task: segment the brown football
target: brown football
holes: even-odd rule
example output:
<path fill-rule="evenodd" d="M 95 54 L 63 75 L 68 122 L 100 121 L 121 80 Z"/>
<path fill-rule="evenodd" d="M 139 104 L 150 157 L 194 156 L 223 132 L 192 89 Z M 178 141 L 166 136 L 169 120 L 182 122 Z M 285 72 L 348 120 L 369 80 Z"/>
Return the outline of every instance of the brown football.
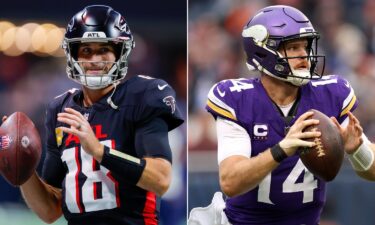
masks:
<path fill-rule="evenodd" d="M 41 143 L 40 136 L 33 122 L 22 112 L 16 112 L 7 118 L 7 120 L 0 126 L 0 172 L 8 182 L 15 186 L 19 186 L 28 180 L 38 165 L 41 155 Z"/>
<path fill-rule="evenodd" d="M 312 109 L 314 113 L 312 118 L 320 121 L 318 125 L 308 126 L 305 131 L 317 130 L 321 132 L 321 137 L 313 139 L 309 139 L 309 141 L 313 141 L 317 144 L 311 148 L 305 148 L 299 149 L 300 157 L 302 161 L 308 170 L 318 177 L 326 181 L 331 181 L 335 178 L 339 171 L 342 164 L 344 155 L 344 151 L 343 142 L 339 131 L 331 119 L 324 114 L 319 111 Z"/>

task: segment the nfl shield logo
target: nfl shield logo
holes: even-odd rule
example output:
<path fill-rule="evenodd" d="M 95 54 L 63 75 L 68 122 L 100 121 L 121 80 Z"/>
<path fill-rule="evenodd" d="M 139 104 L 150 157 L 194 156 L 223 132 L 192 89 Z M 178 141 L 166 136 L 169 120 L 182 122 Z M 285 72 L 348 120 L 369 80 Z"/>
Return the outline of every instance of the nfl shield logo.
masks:
<path fill-rule="evenodd" d="M 9 148 L 10 144 L 12 141 L 11 137 L 8 135 L 4 135 L 6 136 L 0 136 L 0 150 L 5 150 Z"/>

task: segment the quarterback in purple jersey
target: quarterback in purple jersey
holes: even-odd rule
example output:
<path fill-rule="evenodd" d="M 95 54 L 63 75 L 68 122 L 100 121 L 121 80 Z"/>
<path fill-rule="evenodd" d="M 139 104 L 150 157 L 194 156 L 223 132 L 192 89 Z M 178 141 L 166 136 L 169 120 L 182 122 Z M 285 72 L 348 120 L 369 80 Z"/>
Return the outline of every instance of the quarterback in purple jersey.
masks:
<path fill-rule="evenodd" d="M 57 97 L 48 105 L 46 117 L 47 140 L 46 145 L 47 151 L 41 178 L 36 173 L 20 188 L 27 204 L 44 222 L 51 223 L 63 214 L 70 225 L 79 224 L 102 225 L 116 224 L 123 225 L 158 225 L 159 196 L 163 195 L 170 186 L 172 155 L 168 139 L 168 132 L 182 124 L 183 120 L 175 101 L 175 92 L 165 81 L 142 75 L 135 76 L 124 81 L 128 66 L 128 57 L 134 45 L 133 35 L 123 16 L 110 7 L 102 5 L 92 5 L 85 8 L 73 17 L 67 27 L 63 44 L 67 59 L 67 73 L 69 78 L 82 85 L 81 89 L 73 89 Z"/>
<path fill-rule="evenodd" d="M 344 142 L 344 149 L 354 169 L 358 175 L 366 179 L 375 180 L 374 147 L 364 134 L 358 121 L 352 113 L 358 104 L 355 94 L 348 81 L 337 75 L 322 75 L 324 68 L 324 57 L 317 54 L 319 34 L 315 30 L 307 17 L 301 12 L 293 7 L 278 5 L 264 8 L 257 12 L 244 27 L 242 34 L 249 69 L 260 71 L 261 77 L 254 79 L 234 79 L 224 80 L 214 85 L 209 92 L 206 109 L 215 117 L 217 127 L 219 172 L 221 189 L 227 195 L 224 212 L 230 224 L 318 225 L 326 196 L 326 183 L 309 172 L 301 162 L 297 151 L 298 147 L 313 147 L 314 143 L 305 139 L 318 137 L 322 134 L 316 131 L 304 132 L 304 128 L 320 121 L 309 118 L 313 112 L 306 112 L 310 109 L 316 109 L 331 117 L 339 130 Z"/>

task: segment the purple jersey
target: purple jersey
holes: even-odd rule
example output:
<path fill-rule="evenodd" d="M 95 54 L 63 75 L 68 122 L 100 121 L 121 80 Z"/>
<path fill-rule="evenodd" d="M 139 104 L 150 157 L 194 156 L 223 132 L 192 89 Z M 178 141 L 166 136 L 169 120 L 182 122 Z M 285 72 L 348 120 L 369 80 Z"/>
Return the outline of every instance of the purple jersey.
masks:
<path fill-rule="evenodd" d="M 206 109 L 215 117 L 219 116 L 235 122 L 244 128 L 248 133 L 251 140 L 251 157 L 256 156 L 279 142 L 285 137 L 285 129 L 293 124 L 298 117 L 310 109 L 317 109 L 329 117 L 335 116 L 341 124 L 347 116 L 347 112 L 355 109 L 358 103 L 353 90 L 347 81 L 337 76 L 324 76 L 322 79 L 310 82 L 300 88 L 300 98 L 294 119 L 287 125 L 263 87 L 259 79 L 240 79 L 224 80 L 213 86 L 209 93 Z M 226 199 L 226 207 L 225 212 L 231 224 L 259 224 L 298 225 L 302 224 L 311 225 L 318 224 L 322 209 L 325 202 L 326 188 L 326 183 L 315 176 L 307 170 L 297 155 L 284 159 L 280 165 L 264 178 L 257 187 L 242 195 Z"/>

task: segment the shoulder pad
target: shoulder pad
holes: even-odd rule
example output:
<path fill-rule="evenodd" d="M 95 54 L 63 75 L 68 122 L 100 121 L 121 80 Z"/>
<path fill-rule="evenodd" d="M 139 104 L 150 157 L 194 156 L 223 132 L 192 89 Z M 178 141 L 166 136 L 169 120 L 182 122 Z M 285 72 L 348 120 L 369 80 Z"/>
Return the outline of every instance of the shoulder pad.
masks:
<path fill-rule="evenodd" d="M 208 93 L 208 97 L 206 109 L 215 115 L 221 116 L 237 121 L 237 116 L 235 110 L 238 103 L 243 97 L 244 91 L 255 88 L 252 82 L 254 80 L 241 78 L 242 79 L 232 79 L 224 80 L 214 85 Z"/>
<path fill-rule="evenodd" d="M 349 111 L 353 111 L 357 108 L 358 102 L 356 96 L 353 89 L 348 81 L 340 76 L 336 75 L 330 75 L 328 76 L 323 76 L 322 79 L 315 81 L 311 81 L 311 85 L 313 89 L 319 88 L 323 98 L 328 95 L 332 96 L 335 100 L 337 107 L 340 107 L 340 114 L 338 119 L 340 123 L 345 119 Z"/>
<path fill-rule="evenodd" d="M 62 105 L 68 101 L 76 94 L 81 90 L 74 88 L 71 89 L 55 97 L 54 98 L 48 105 L 48 108 L 46 109 L 52 109 L 56 110 L 57 108 L 62 107 Z"/>
<path fill-rule="evenodd" d="M 145 78 L 146 82 L 144 84 L 144 92 L 142 102 L 140 118 L 138 118 L 142 121 L 147 121 L 153 118 L 157 117 L 161 117 L 168 123 L 169 130 L 173 129 L 178 126 L 183 122 L 182 115 L 177 106 L 176 99 L 176 95 L 174 90 L 168 83 L 163 80 L 159 79 L 151 79 Z"/>

